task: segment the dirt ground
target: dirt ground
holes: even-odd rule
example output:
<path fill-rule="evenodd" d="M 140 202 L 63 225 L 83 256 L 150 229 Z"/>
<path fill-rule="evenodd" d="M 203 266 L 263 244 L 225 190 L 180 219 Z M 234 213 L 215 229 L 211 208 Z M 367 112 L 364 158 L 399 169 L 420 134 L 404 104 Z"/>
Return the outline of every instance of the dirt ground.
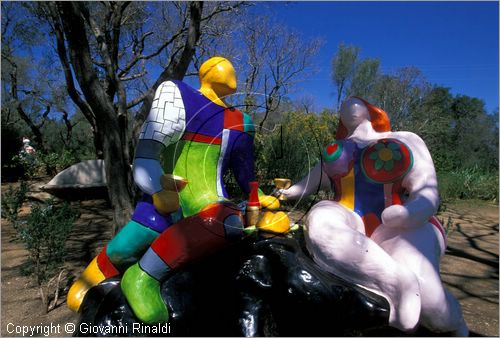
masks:
<path fill-rule="evenodd" d="M 472 334 L 491 336 L 499 336 L 499 255 L 499 214 L 498 205 L 487 204 L 483 202 L 461 201 L 450 205 L 447 211 L 443 212 L 440 217 L 446 219 L 451 216 L 453 226 L 448 238 L 448 245 L 446 253 L 441 262 L 441 273 L 442 279 L 446 286 L 458 299 L 462 307 L 465 319 L 470 329 Z"/>
<path fill-rule="evenodd" d="M 440 219 L 450 220 L 451 228 L 449 235 L 447 252 L 441 263 L 442 279 L 449 290 L 459 299 L 472 336 L 499 336 L 499 330 L 499 277 L 498 273 L 499 265 L 498 259 L 499 241 L 499 214 L 498 205 L 484 202 L 459 201 L 448 205 L 447 210 L 438 215 Z M 39 296 L 39 290 L 30 278 L 22 274 L 22 268 L 26 261 L 27 253 L 20 242 L 14 241 L 15 229 L 3 218 L 1 224 L 1 336 L 22 336 L 13 331 L 18 326 L 53 325 L 50 336 L 66 336 L 71 334 L 65 330 L 65 326 L 77 323 L 77 316 L 66 307 L 64 293 L 60 298 L 56 308 L 46 314 Z M 111 237 L 110 227 L 112 216 L 108 206 L 104 200 L 74 202 L 81 214 L 68 241 L 68 254 L 65 266 L 69 278 L 62 282 L 66 293 L 72 277 L 78 275 L 88 263 Z M 28 201 L 21 212 L 26 215 L 32 202 Z M 44 196 L 35 191 L 34 198 Z M 7 186 L 2 184 L 2 193 Z M 43 332 L 39 332 L 36 336 L 43 336 Z M 38 184 L 31 187 L 36 191 Z"/>

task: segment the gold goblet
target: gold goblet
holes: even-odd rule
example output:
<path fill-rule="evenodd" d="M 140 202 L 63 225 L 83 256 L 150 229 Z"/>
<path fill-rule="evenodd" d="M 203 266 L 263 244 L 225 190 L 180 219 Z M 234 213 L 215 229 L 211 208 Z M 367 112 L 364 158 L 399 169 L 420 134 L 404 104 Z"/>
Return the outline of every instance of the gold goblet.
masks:
<path fill-rule="evenodd" d="M 288 189 L 291 185 L 291 180 L 286 178 L 275 178 L 274 181 L 274 183 L 277 189 Z M 279 194 L 278 199 L 282 201 L 287 199 L 285 195 L 281 194 Z"/>

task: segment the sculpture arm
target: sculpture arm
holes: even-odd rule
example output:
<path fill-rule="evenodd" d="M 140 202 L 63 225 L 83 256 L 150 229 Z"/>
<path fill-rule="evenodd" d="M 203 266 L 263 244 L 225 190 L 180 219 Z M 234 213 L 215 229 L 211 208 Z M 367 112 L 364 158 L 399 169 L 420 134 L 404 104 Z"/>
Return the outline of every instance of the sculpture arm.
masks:
<path fill-rule="evenodd" d="M 328 190 L 330 187 L 330 181 L 327 175 L 322 169 L 322 163 L 320 160 L 314 167 L 307 175 L 298 182 L 289 188 L 279 191 L 288 199 L 294 200 L 299 198 L 306 197 L 316 192 L 320 189 L 324 190 Z"/>
<path fill-rule="evenodd" d="M 434 215 L 437 211 L 439 203 L 439 197 L 437 185 L 437 177 L 431 156 L 423 140 L 415 134 L 407 132 L 401 132 L 398 138 L 405 142 L 412 152 L 413 156 L 413 167 L 403 180 L 401 185 L 409 192 L 409 197 L 403 205 L 394 205 L 386 208 L 382 214 L 382 221 L 385 225 L 397 227 L 417 227 L 427 223 L 430 217 Z"/>
<path fill-rule="evenodd" d="M 140 133 L 135 155 L 133 166 L 133 174 L 135 182 L 143 192 L 152 195 L 163 191 L 159 180 L 164 173 L 160 161 L 161 152 L 166 147 L 178 141 L 184 132 L 185 128 L 185 110 L 181 94 L 176 84 L 171 81 L 166 81 L 161 84 L 156 91 L 151 110 L 143 125 Z"/>
<path fill-rule="evenodd" d="M 254 147 L 253 136 L 248 133 L 240 133 L 237 137 L 231 150 L 230 159 L 230 167 L 242 191 L 248 196 L 250 192 L 249 182 L 255 181 Z M 266 208 L 272 210 L 279 208 L 280 204 L 277 198 L 272 196 L 267 195 L 259 188 L 259 201 L 262 208 Z"/>
<path fill-rule="evenodd" d="M 237 138 L 236 138 L 230 153 L 230 167 L 241 190 L 248 196 L 250 192 L 249 182 L 255 181 L 254 148 L 253 138 L 250 134 L 242 132 L 238 134 Z"/>

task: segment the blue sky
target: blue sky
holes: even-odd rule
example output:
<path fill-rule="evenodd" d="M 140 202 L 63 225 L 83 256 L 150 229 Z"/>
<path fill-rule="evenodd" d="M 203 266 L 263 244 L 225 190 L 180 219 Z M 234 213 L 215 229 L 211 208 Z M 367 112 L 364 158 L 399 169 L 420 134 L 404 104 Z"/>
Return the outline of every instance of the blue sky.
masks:
<path fill-rule="evenodd" d="M 268 12 L 278 21 L 302 33 L 304 38 L 322 37 L 325 42 L 315 61 L 320 71 L 295 89 L 299 94 L 313 97 L 318 108 L 334 106 L 334 87 L 330 81 L 331 67 L 331 60 L 341 42 L 361 47 L 361 58 L 378 58 L 381 62 L 382 72 L 387 73 L 404 66 L 416 66 L 421 69 L 429 82 L 451 88 L 452 93 L 477 97 L 485 101 L 487 111 L 491 113 L 498 108 L 498 56 L 499 44 L 498 2 L 487 1 L 449 2 L 436 2 L 266 2 L 258 3 L 252 10 Z"/>

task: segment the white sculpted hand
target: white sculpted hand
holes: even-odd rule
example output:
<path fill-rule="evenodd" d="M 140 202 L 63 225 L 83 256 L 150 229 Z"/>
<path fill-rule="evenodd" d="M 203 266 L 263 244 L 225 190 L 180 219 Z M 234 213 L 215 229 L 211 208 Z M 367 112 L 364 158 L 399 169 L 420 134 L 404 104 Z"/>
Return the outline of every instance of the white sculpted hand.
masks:
<path fill-rule="evenodd" d="M 409 210 L 405 206 L 401 205 L 392 205 L 384 210 L 381 216 L 383 224 L 390 227 L 407 227 L 412 225 L 410 224 L 411 218 Z"/>

